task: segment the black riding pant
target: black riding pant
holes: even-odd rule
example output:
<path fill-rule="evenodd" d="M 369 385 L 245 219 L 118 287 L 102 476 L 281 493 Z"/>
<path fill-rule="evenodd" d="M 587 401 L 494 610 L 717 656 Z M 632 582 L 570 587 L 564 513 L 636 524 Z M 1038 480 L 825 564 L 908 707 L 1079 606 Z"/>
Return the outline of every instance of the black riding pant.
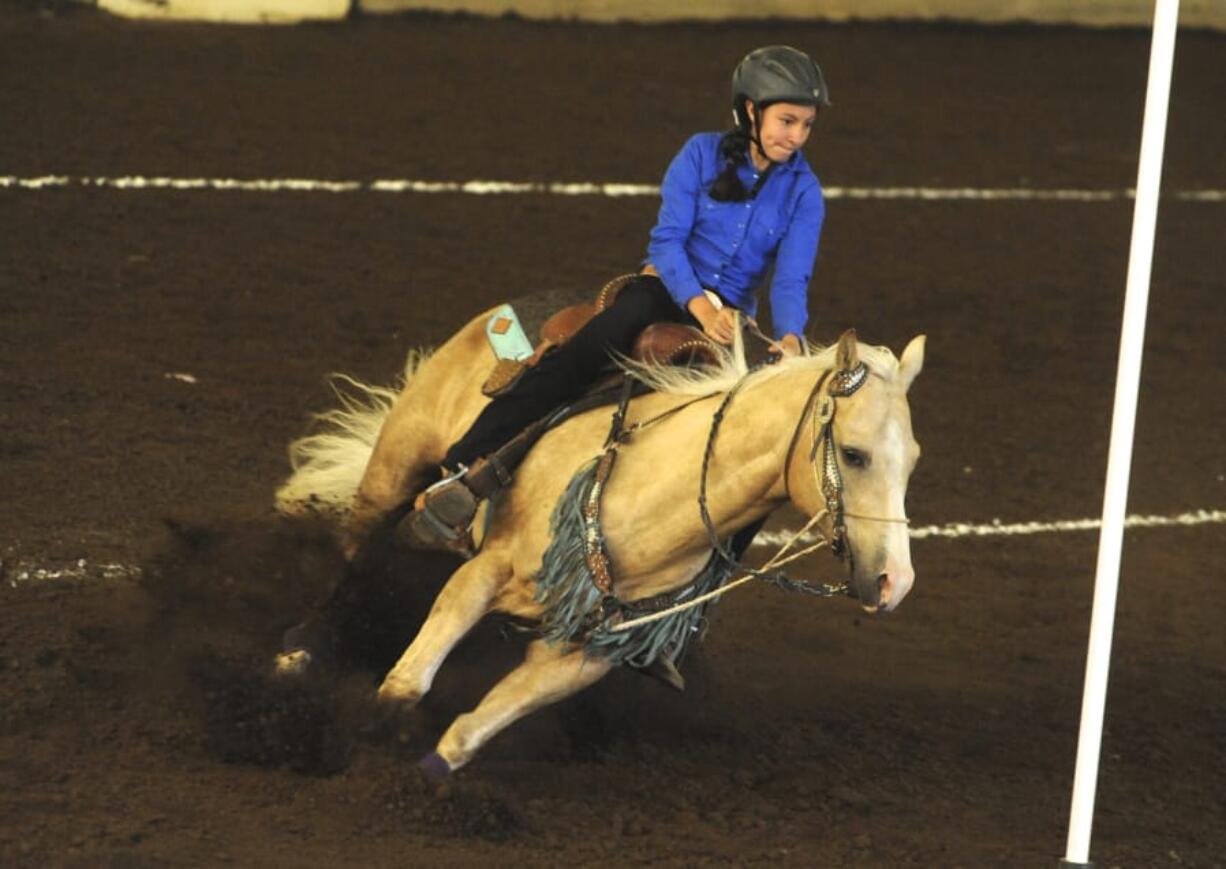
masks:
<path fill-rule="evenodd" d="M 629 355 L 638 336 L 649 324 L 660 322 L 672 322 L 698 326 L 697 320 L 675 303 L 660 278 L 641 274 L 625 285 L 610 306 L 598 314 L 564 344 L 548 353 L 533 367 L 527 370 L 508 392 L 492 400 L 465 435 L 447 453 L 442 464 L 453 470 L 497 449 L 529 425 L 582 394 L 610 362 L 611 354 Z"/>

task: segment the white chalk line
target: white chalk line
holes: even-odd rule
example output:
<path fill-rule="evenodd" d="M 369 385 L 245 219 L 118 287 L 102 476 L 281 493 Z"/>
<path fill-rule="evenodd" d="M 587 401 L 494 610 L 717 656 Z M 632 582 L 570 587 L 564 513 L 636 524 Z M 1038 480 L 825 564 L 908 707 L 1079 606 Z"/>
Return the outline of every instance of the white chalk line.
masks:
<path fill-rule="evenodd" d="M 49 175 L 34 177 L 0 176 L 0 189 L 40 190 L 71 187 L 128 190 L 196 190 L 254 192 L 395 193 L 491 195 L 537 195 L 627 197 L 658 196 L 658 185 L 615 182 L 522 182 L 491 180 L 445 181 L 402 179 L 387 179 L 367 181 L 289 178 L 252 179 L 121 176 L 80 176 Z M 868 200 L 985 201 L 1045 201 L 1096 202 L 1130 200 L 1135 197 L 1135 189 L 1072 189 L 830 186 L 823 189 L 827 199 Z M 1222 189 L 1176 190 L 1169 198 L 1192 202 L 1226 202 L 1226 190 Z"/>
<path fill-rule="evenodd" d="M 910 528 L 911 539 L 946 538 L 1003 537 L 1053 533 L 1063 533 L 1098 530 L 1101 526 L 1101 518 L 1004 523 L 997 519 L 985 524 L 973 524 L 959 522 Z M 1125 529 L 1216 524 L 1226 524 L 1226 511 L 1202 509 L 1172 516 L 1154 515 L 1131 515 L 1125 518 Z M 759 533 L 753 545 L 778 546 L 789 540 L 792 533 L 785 531 Z M 816 541 L 816 535 L 803 535 L 798 542 L 809 543 Z"/>
<path fill-rule="evenodd" d="M 1077 519 L 1045 522 L 1002 523 L 999 519 L 983 525 L 959 522 L 913 528 L 910 532 L 911 539 L 1008 537 L 1049 533 L 1063 533 L 1097 530 L 1101 525 L 1101 519 Z M 29 564 L 10 565 L 0 562 L 0 575 L 14 588 L 23 583 L 48 580 L 98 578 L 102 579 L 135 578 L 142 575 L 141 567 L 116 563 L 92 563 L 83 558 L 71 564 L 57 568 L 39 567 Z M 1226 524 L 1226 511 L 1203 509 L 1171 516 L 1155 515 L 1133 515 L 1126 518 L 1124 526 L 1128 529 L 1216 524 Z M 779 546 L 791 538 L 792 531 L 761 532 L 754 540 L 754 546 Z M 803 543 L 815 542 L 815 535 L 809 534 L 799 539 Z"/>
<path fill-rule="evenodd" d="M 41 567 L 21 563 L 11 566 L 0 562 L 3 571 L 0 575 L 4 577 L 11 587 L 17 587 L 21 583 L 46 580 L 97 578 L 107 579 L 137 577 L 142 574 L 141 567 L 116 563 L 92 563 L 82 557 L 71 564 L 57 568 Z"/>

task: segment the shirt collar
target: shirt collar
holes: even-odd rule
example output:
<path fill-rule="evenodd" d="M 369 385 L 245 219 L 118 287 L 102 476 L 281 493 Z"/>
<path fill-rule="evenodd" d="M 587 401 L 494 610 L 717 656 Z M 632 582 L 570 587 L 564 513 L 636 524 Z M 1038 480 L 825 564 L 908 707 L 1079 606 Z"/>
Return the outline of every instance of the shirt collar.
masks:
<path fill-rule="evenodd" d="M 800 149 L 793 152 L 787 160 L 781 163 L 776 164 L 775 172 L 783 170 L 791 172 L 795 172 L 800 170 L 802 155 Z M 746 163 L 754 174 L 761 174 L 754 163 L 748 149 L 745 154 L 746 158 Z"/>

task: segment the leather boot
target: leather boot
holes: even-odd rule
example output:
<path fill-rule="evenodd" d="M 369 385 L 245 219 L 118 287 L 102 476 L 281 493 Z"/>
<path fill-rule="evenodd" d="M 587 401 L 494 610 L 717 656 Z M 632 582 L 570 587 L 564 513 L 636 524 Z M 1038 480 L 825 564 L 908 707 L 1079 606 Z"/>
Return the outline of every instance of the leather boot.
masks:
<path fill-rule="evenodd" d="M 401 520 L 396 531 L 396 538 L 412 548 L 456 552 L 471 558 L 474 550 L 471 528 L 480 501 L 464 482 L 465 469 L 430 486 L 418 499 L 416 507 Z"/>

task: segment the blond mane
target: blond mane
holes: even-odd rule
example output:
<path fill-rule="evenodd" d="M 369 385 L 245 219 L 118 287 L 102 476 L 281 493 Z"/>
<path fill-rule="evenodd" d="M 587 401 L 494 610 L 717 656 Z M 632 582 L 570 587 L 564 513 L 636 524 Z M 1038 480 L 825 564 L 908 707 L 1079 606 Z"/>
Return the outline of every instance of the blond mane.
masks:
<path fill-rule="evenodd" d="M 696 396 L 729 391 L 744 379 L 743 389 L 748 389 L 781 375 L 795 371 L 819 372 L 834 367 L 837 345 L 823 346 L 807 342 L 807 355 L 787 357 L 772 365 L 763 366 L 751 371 L 746 360 L 743 342 L 739 336 L 732 348 L 718 347 L 718 364 L 691 367 L 635 362 L 623 359 L 622 366 L 660 393 L 681 396 Z M 896 375 L 899 361 L 887 347 L 856 342 L 859 359 L 867 364 L 870 373 L 888 381 Z"/>

